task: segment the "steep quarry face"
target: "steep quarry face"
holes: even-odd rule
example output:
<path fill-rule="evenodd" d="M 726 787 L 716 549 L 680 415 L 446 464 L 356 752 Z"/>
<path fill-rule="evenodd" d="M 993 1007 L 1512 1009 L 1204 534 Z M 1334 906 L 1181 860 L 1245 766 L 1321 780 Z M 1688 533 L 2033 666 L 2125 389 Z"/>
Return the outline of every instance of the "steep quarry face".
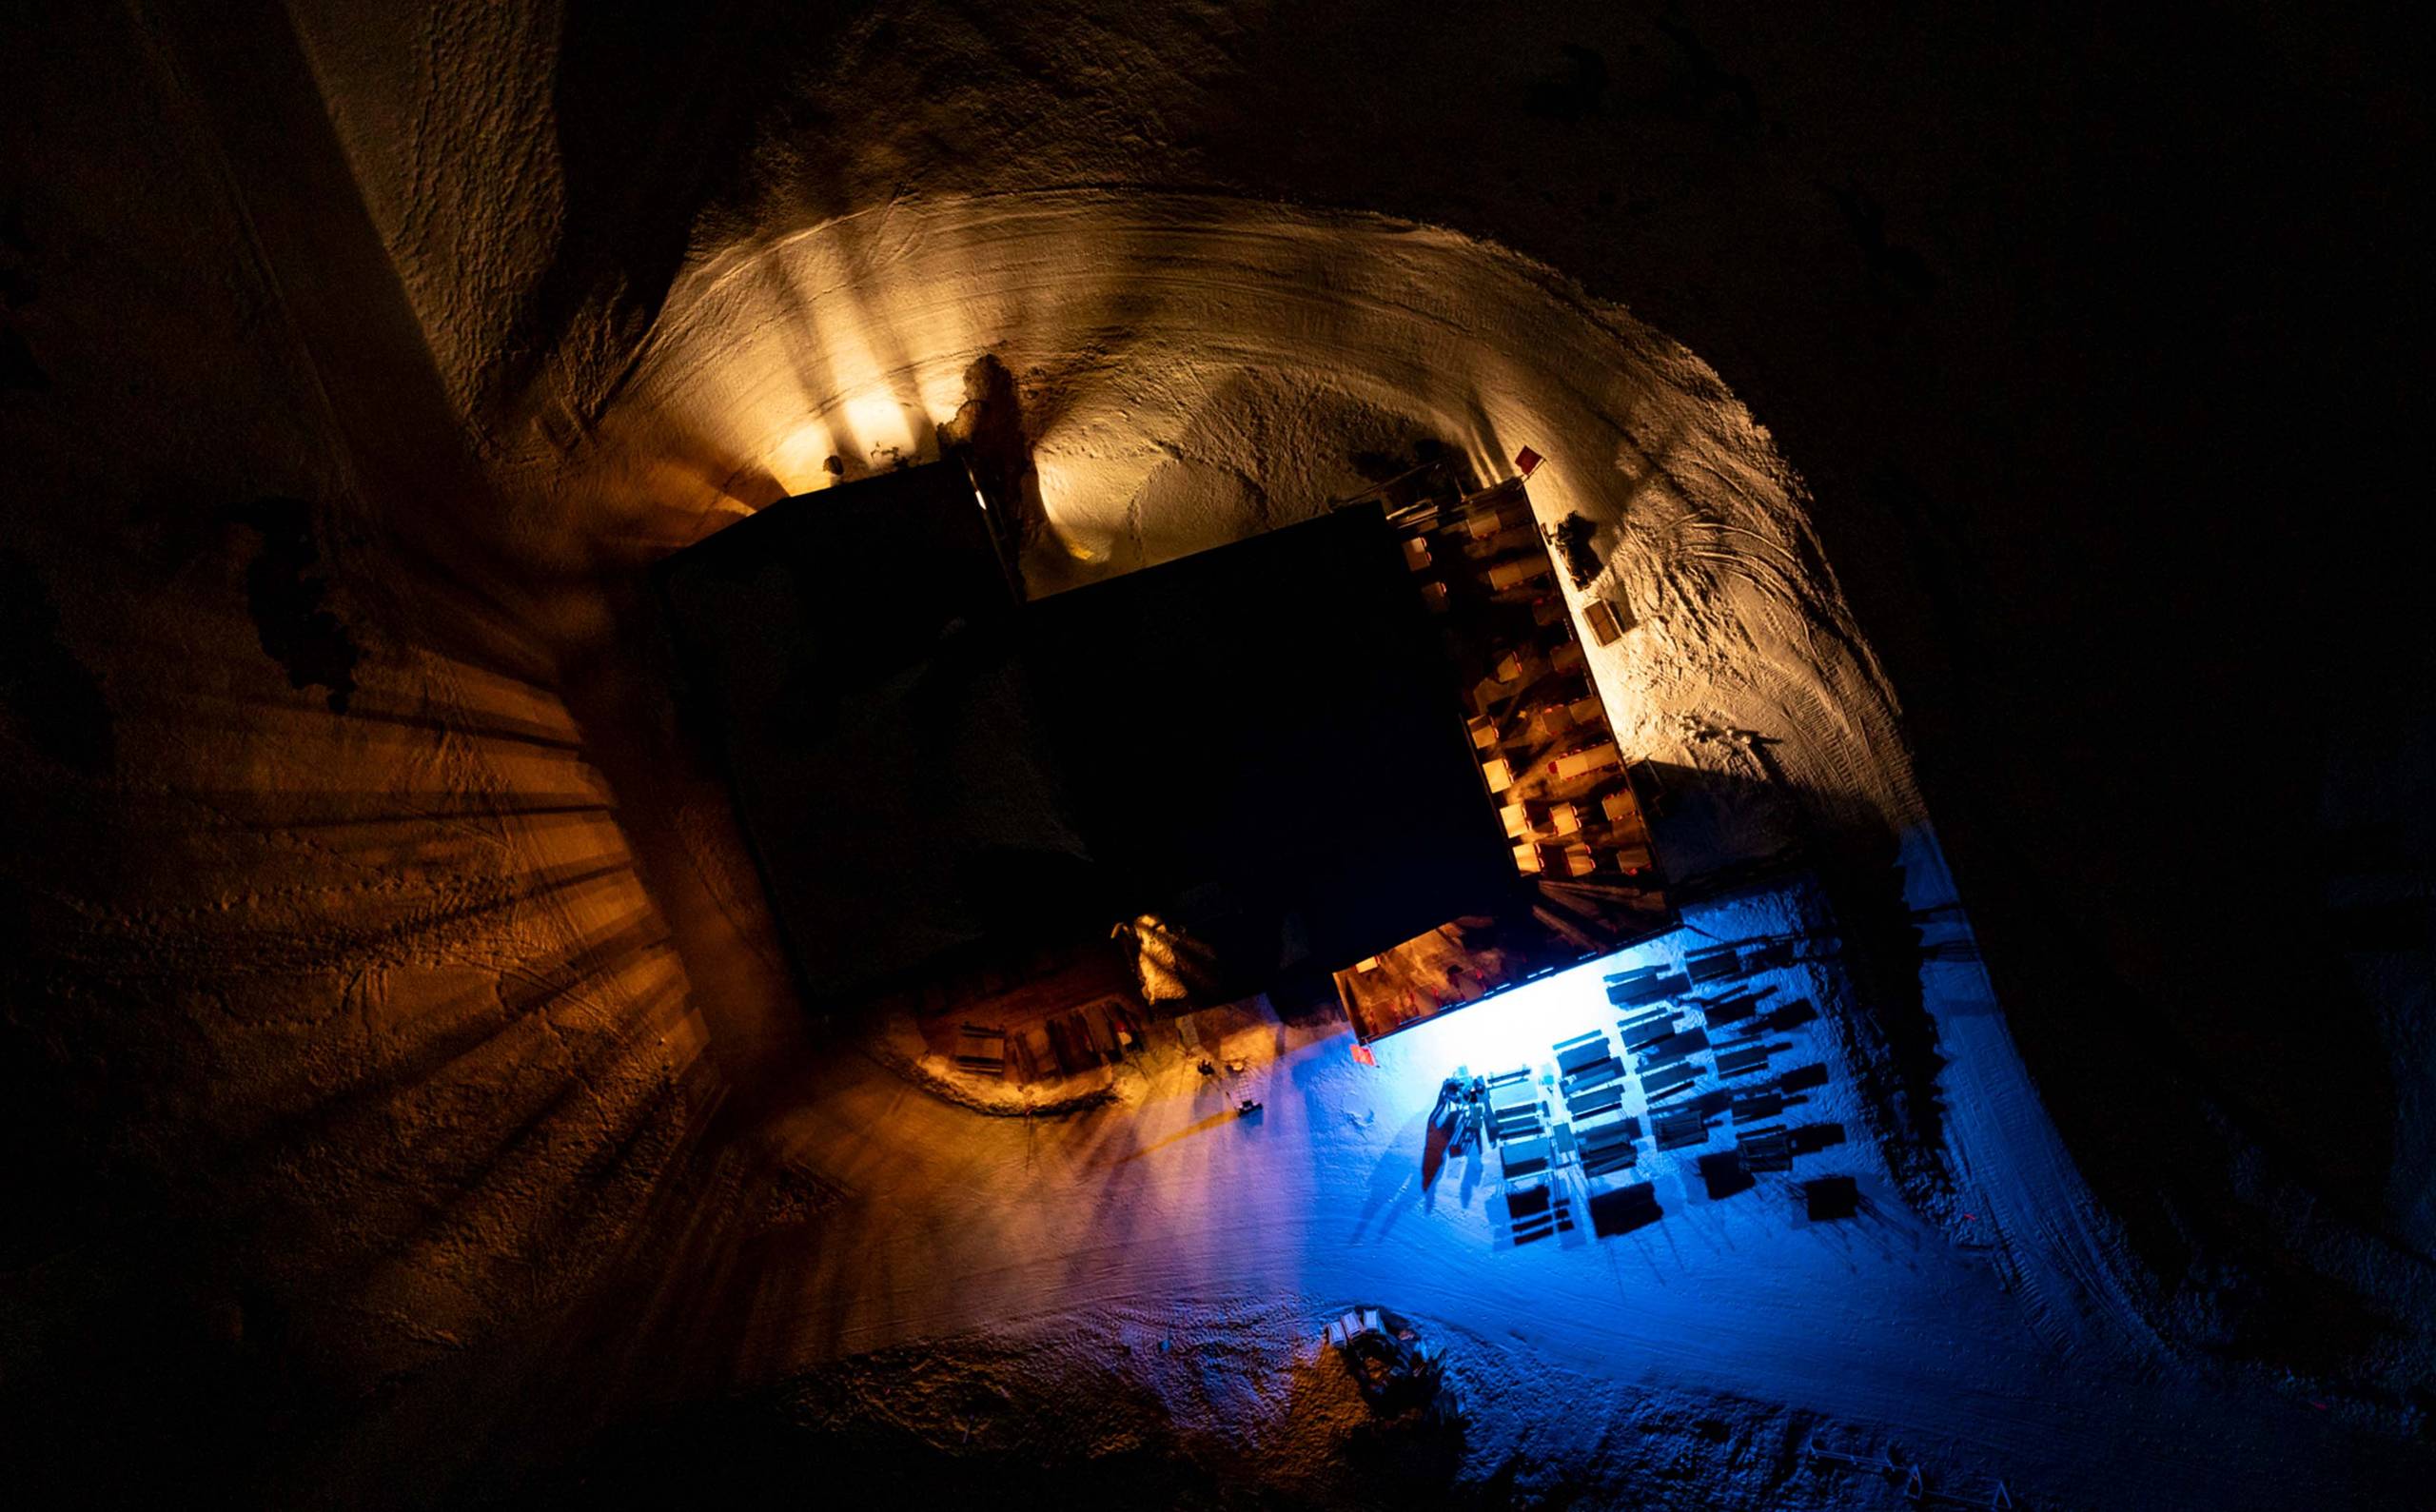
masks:
<path fill-rule="evenodd" d="M 2378 1247 L 2426 1247 L 2430 1131 L 2402 1116 L 2426 1088 L 2407 942 L 2328 933 L 2246 969 L 2210 947 L 2289 919 L 2254 888 L 2206 889 L 2240 850 L 2137 740 L 2118 751 L 2077 732 L 2138 724 L 2143 684 L 2188 643 L 2102 672 L 2101 607 L 2171 638 L 2188 627 L 2137 605 L 2163 525 L 2115 525 L 2117 504 L 2173 470 L 2092 414 L 2136 415 L 2189 443 L 2207 422 L 2155 411 L 2172 364 L 2153 344 L 2088 350 L 2123 317 L 2092 230 L 2046 262 L 2014 246 L 2062 215 L 2123 86 L 2074 128 L 2037 106 L 2082 60 L 2041 40 L 2027 73 L 1984 61 L 2021 38 L 1950 39 L 1879 17 L 1839 22 L 1882 49 L 1648 14 L 1434 17 L 1425 42 L 1389 7 L 1287 21 L 1254 8 L 914 6 L 836 22 L 745 5 L 700 28 L 536 8 L 384 13 L 304 3 L 210 19 L 149 7 L 61 14 L 10 69 L 7 197 L 0 204 L 0 437 L 10 459 L 0 561 L 3 1119 L 18 1178 L 7 1226 L 8 1406 L 30 1434 L 87 1445 L 96 1421 L 149 1421 L 197 1465 L 292 1454 L 321 1484 L 519 1413 L 519 1387 L 643 1300 L 718 1281 L 737 1226 L 689 1217 L 761 1204 L 771 1151 L 753 1133 L 828 1040 L 807 1028 L 707 755 L 676 718 L 639 568 L 776 499 L 1010 425 L 1030 459 L 1027 573 L 1038 592 L 1090 581 L 1302 518 L 1436 447 L 1490 480 L 1531 445 L 1542 518 L 1583 514 L 1636 632 L 1596 673 L 1635 751 L 1800 795 L 1799 830 L 1883 873 L 1935 803 L 1967 887 L 1994 900 L 1994 972 L 2076 1150 L 2156 1142 L 2158 1164 L 2092 1169 L 2178 1321 L 2213 1345 L 2379 1354 L 2385 1388 L 2424 1279 Z M 2337 770 L 2338 885 L 2386 877 L 2399 737 Z M 2303 984 L 2321 993 L 2331 1050 L 2264 1060 L 2205 1028 Z M 2318 813 L 2313 760 L 2254 770 L 2262 806 Z M 2204 669 L 2160 694 L 2171 727 L 2225 691 Z M 1951 156 L 1925 125 L 1952 122 L 2022 170 Z M 2269 680 L 2289 655 L 2246 622 L 2224 631 Z M 2123 922 L 2162 874 L 2187 882 L 2149 931 Z M 2162 568 L 2171 598 L 2219 565 L 2207 546 Z M 143 1472 L 69 1454 L 84 1487 Z M 1823 83 L 1809 54 L 1871 59 Z M 2119 1021 L 2136 1056 L 2086 1050 Z M 2155 1070 L 2186 1030 L 2192 1070 Z"/>

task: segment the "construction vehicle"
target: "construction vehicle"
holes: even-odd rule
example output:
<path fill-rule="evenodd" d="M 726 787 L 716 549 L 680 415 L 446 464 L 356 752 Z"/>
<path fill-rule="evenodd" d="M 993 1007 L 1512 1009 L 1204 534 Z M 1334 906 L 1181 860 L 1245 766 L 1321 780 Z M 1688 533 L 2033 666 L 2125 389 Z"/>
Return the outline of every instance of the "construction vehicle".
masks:
<path fill-rule="evenodd" d="M 1419 1407 L 1444 1412 L 1445 1404 L 1441 1399 L 1443 1363 L 1436 1348 L 1422 1340 L 1406 1319 L 1382 1308 L 1358 1306 L 1330 1324 L 1326 1340 L 1342 1355 L 1360 1390 L 1375 1410 L 1391 1412 Z"/>

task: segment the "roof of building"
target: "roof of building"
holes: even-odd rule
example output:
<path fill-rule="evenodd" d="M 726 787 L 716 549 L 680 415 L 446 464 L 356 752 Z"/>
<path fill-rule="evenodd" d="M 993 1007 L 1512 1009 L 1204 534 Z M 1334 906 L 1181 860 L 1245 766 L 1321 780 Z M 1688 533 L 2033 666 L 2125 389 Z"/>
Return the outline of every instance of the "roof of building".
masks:
<path fill-rule="evenodd" d="M 1082 902 L 1089 865 L 1044 759 L 1016 661 L 1013 623 L 1020 603 L 974 491 L 958 466 L 938 464 L 897 471 L 778 502 L 665 560 L 658 575 L 693 709 L 714 728 L 743 825 L 796 966 L 815 997 L 832 1001 L 874 991 L 955 951 L 1037 925 Z"/>
<path fill-rule="evenodd" d="M 1475 763 L 1437 635 L 1379 509 L 1361 505 L 1029 604 L 1024 620 L 1033 684 L 1097 859 L 1123 878 L 1123 893 L 1216 951 L 1222 996 L 1255 991 L 1295 969 L 1332 970 L 1511 895 L 1516 878 L 1505 840 Z"/>
<path fill-rule="evenodd" d="M 667 560 L 658 577 L 694 708 L 715 725 L 743 822 L 799 970 L 815 998 L 839 1002 L 907 981 L 979 945 L 1155 914 L 1207 947 L 1215 993 L 1243 996 L 1292 971 L 1335 969 L 1510 893 L 1514 871 L 1469 749 L 1437 639 L 1379 510 L 1363 506 L 1028 604 L 1019 599 L 984 510 L 960 467 L 942 462 L 784 501 Z"/>

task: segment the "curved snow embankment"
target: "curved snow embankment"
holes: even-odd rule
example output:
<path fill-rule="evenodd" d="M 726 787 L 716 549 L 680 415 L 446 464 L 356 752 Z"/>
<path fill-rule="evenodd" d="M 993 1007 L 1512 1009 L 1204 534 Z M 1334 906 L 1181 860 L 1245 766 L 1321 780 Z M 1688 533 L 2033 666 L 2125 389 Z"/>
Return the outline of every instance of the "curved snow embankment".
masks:
<path fill-rule="evenodd" d="M 1763 429 L 1693 354 L 1534 264 L 1456 234 L 1367 216 L 1322 214 L 1213 195 L 1078 192 L 903 202 L 710 256 L 681 278 L 639 351 L 565 377 L 561 399 L 577 428 L 551 531 L 588 537 L 608 554 L 647 556 L 828 478 L 933 452 L 976 357 L 993 355 L 1016 376 L 1050 531 L 1027 571 L 1051 589 L 1168 560 L 1313 514 L 1370 484 L 1362 468 L 1433 440 L 1460 452 L 1483 481 L 1505 476 L 1524 444 L 1551 459 L 1531 482 L 1543 520 L 1578 511 L 1598 522 L 1608 569 L 1593 587 L 1629 608 L 1639 626 L 1597 660 L 1601 686 L 1632 750 L 1690 763 L 1719 731 L 1763 734 L 1786 781 L 1835 801 L 1864 801 L 1901 828 L 1920 812 L 1890 693 L 1819 558 L 1799 481 Z"/>
<path fill-rule="evenodd" d="M 566 472 L 542 528 L 613 557 L 644 559 L 791 493 L 933 452 L 977 358 L 992 356 L 1015 376 L 1047 526 L 1026 571 L 1051 589 L 1164 560 L 1317 513 L 1422 442 L 1443 442 L 1488 481 L 1526 443 L 1551 460 L 1531 481 L 1544 521 L 1576 510 L 1597 522 L 1607 569 L 1590 589 L 1627 609 L 1635 627 L 1593 663 L 1626 748 L 1636 755 L 1789 785 L 1820 811 L 1866 815 L 1906 840 L 1911 907 L 1949 904 L 1888 688 L 1820 556 L 1799 480 L 1752 416 L 1693 354 L 1541 266 L 1453 233 L 1369 216 L 1318 213 L 1220 196 L 1075 192 L 904 202 L 717 252 L 680 278 L 645 343 L 621 359 L 565 369 Z M 2086 1317 L 2130 1319 L 2096 1216 L 1973 968 L 1966 983 L 1933 965 L 1923 985 L 1947 1054 L 1945 1139 L 1986 1216 L 2011 1236 L 2053 1337 L 2086 1336 Z M 2087 1300 L 2057 1307 L 2061 1276 Z"/>

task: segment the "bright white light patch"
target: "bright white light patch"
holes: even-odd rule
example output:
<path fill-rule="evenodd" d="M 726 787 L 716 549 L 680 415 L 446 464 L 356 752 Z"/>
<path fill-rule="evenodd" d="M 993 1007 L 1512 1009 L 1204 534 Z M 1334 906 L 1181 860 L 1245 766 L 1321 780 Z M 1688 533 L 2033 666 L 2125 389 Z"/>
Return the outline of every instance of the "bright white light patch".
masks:
<path fill-rule="evenodd" d="M 770 454 L 764 465 L 791 496 L 826 487 L 840 480 L 827 467 L 830 457 L 839 457 L 848 477 L 888 468 L 900 462 L 929 461 L 936 426 L 926 412 L 904 405 L 884 390 L 853 396 L 838 406 L 788 431 Z"/>
<path fill-rule="evenodd" d="M 1454 1011 L 1377 1042 L 1373 1049 L 1380 1072 L 1394 1082 L 1400 1101 L 1426 1107 L 1441 1082 L 1463 1066 L 1471 1075 L 1485 1076 L 1551 1060 L 1553 1046 L 1593 1029 L 1614 1032 L 1621 1012 L 1607 1001 L 1603 975 L 1637 966 L 1676 959 L 1673 933 L 1519 987 L 1466 1008 Z"/>
<path fill-rule="evenodd" d="M 887 392 L 869 392 L 848 399 L 843 405 L 845 436 L 849 437 L 859 459 L 872 467 L 885 467 L 901 458 L 914 459 L 916 430 L 905 407 Z"/>
<path fill-rule="evenodd" d="M 787 434 L 771 454 L 765 465 L 790 496 L 807 492 L 835 481 L 826 467 L 826 460 L 835 452 L 829 427 L 818 421 L 808 422 Z"/>

